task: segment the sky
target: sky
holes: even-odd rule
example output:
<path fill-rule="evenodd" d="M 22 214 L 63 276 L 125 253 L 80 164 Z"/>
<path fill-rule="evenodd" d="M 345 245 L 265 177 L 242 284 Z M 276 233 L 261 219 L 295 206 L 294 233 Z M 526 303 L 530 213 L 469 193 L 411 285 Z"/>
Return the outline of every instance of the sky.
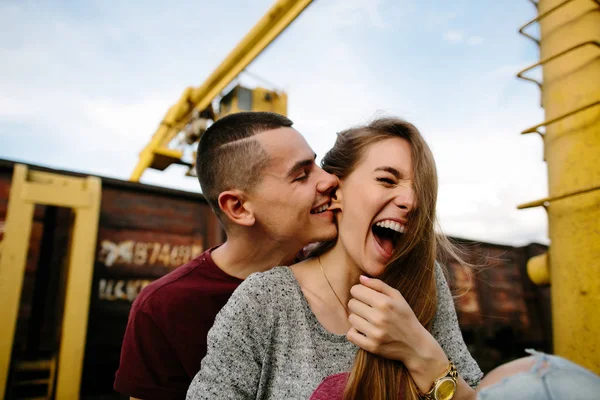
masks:
<path fill-rule="evenodd" d="M 381 116 L 397 116 L 412 122 L 420 129 L 433 151 L 439 173 L 438 216 L 443 232 L 454 237 L 510 245 L 524 245 L 531 242 L 548 243 L 546 212 L 541 208 L 517 211 L 516 205 L 547 196 L 547 179 L 542 140 L 536 135 L 520 135 L 521 131 L 545 119 L 537 86 L 515 78 L 516 72 L 539 59 L 537 46 L 516 33 L 520 26 L 535 16 L 535 8 L 526 0 L 453 0 L 315 0 L 284 33 L 250 65 L 237 81 L 248 86 L 265 86 L 258 76 L 288 93 L 288 115 L 320 158 L 334 144 L 336 132 Z M 0 158 L 127 180 L 137 161 L 140 150 L 147 144 L 167 110 L 188 86 L 199 86 L 270 7 L 275 0 L 163 1 L 62 0 L 48 1 L 0 0 Z M 196 178 L 184 177 L 185 169 L 175 166 L 164 172 L 148 170 L 141 179 L 145 183 L 200 192 Z"/>

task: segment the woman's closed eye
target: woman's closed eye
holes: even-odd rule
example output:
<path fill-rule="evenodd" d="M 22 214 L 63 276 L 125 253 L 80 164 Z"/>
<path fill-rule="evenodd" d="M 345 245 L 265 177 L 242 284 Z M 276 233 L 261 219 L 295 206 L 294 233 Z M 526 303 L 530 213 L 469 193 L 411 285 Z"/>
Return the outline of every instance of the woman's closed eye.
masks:
<path fill-rule="evenodd" d="M 377 181 L 388 185 L 395 185 L 398 183 L 393 178 L 385 177 L 380 177 L 376 178 Z"/>

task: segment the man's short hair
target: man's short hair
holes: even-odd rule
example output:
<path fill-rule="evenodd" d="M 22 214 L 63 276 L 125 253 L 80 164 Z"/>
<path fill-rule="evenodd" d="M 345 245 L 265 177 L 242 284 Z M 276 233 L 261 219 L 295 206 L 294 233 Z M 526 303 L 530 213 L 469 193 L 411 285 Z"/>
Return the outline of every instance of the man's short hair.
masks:
<path fill-rule="evenodd" d="M 196 157 L 196 171 L 204 196 L 225 228 L 227 223 L 219 207 L 218 198 L 221 193 L 228 190 L 237 189 L 249 192 L 261 181 L 263 169 L 269 164 L 269 156 L 257 140 L 253 136 L 266 131 L 284 127 L 291 127 L 293 123 L 290 119 L 278 114 L 269 112 L 241 112 L 228 115 L 216 121 L 205 131 L 200 140 Z"/>

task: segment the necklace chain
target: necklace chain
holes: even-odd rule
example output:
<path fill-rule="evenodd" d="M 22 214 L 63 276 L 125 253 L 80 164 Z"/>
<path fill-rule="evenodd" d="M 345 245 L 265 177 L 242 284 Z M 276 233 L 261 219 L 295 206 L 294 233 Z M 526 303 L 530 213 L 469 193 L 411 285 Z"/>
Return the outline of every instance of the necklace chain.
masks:
<path fill-rule="evenodd" d="M 338 301 L 345 311 L 348 316 L 349 313 L 347 307 L 344 305 L 339 296 L 338 296 L 326 275 L 322 264 L 320 258 L 320 256 L 318 256 L 318 261 L 321 268 L 321 270 L 331 290 Z"/>

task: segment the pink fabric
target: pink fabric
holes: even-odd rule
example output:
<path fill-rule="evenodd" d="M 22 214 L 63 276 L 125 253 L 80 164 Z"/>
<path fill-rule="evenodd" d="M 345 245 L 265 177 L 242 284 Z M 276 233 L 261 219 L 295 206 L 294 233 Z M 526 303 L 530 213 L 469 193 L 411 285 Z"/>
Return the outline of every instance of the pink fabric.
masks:
<path fill-rule="evenodd" d="M 342 400 L 344 391 L 347 381 L 349 373 L 345 372 L 329 376 L 330 377 L 325 378 L 313 393 L 310 398 L 310 400 Z"/>
<path fill-rule="evenodd" d="M 311 396 L 309 400 L 343 400 L 343 394 L 348 380 L 349 372 L 332 375 L 324 379 Z M 400 392 L 398 400 L 404 400 L 404 395 Z"/>

